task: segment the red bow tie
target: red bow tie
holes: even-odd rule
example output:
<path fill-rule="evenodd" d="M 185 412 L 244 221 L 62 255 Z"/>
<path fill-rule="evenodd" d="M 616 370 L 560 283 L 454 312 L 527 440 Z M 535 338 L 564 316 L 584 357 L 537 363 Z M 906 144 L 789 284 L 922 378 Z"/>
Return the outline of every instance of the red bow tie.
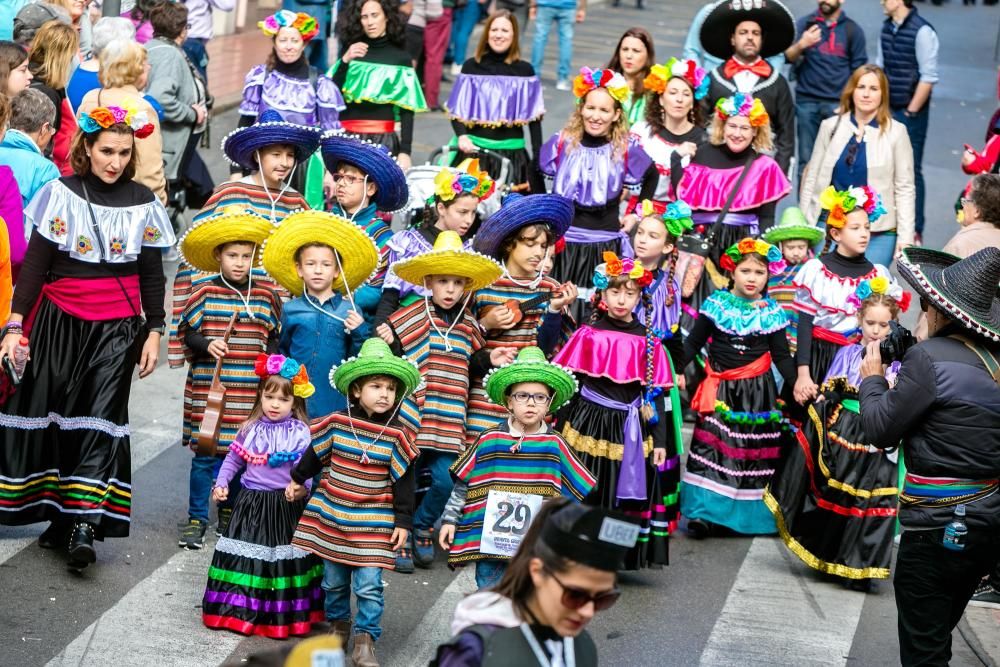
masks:
<path fill-rule="evenodd" d="M 724 74 L 728 79 L 732 79 L 738 72 L 748 71 L 762 78 L 766 78 L 771 75 L 772 70 L 771 66 L 765 60 L 761 59 L 751 65 L 747 65 L 739 62 L 732 58 L 725 63 Z"/>

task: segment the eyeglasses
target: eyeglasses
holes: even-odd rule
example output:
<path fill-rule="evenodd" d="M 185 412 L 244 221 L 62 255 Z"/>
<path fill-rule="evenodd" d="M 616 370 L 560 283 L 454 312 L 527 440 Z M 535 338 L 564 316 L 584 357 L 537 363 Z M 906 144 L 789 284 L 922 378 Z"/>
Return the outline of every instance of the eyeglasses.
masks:
<path fill-rule="evenodd" d="M 544 569 L 559 585 L 563 591 L 561 599 L 562 605 L 568 609 L 577 610 L 592 602 L 596 611 L 601 611 L 612 607 L 620 597 L 621 591 L 617 588 L 594 595 L 584 590 L 567 586 L 549 569 Z"/>
<path fill-rule="evenodd" d="M 961 197 L 960 200 L 960 204 L 964 206 L 965 205 L 972 204 L 976 203 L 969 197 Z"/>
<path fill-rule="evenodd" d="M 539 393 L 516 392 L 511 394 L 511 398 L 517 403 L 522 404 L 526 403 L 530 400 L 533 404 L 540 405 L 548 404 L 551 399 L 551 397 L 545 394 Z"/>
<path fill-rule="evenodd" d="M 352 186 L 356 183 L 363 181 L 364 177 L 348 174 L 337 173 L 332 175 L 333 181 L 337 183 L 343 182 L 345 185 Z"/>

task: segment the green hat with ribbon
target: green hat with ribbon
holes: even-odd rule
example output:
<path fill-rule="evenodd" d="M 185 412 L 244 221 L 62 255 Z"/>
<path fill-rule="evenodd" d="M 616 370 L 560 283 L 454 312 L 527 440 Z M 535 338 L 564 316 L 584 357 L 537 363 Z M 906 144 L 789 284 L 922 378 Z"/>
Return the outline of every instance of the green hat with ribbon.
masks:
<path fill-rule="evenodd" d="M 513 362 L 491 370 L 486 376 L 484 381 L 485 389 L 491 400 L 498 405 L 504 405 L 508 389 L 515 384 L 533 382 L 544 384 L 552 390 L 552 399 L 549 406 L 549 411 L 554 412 L 562 406 L 576 393 L 578 386 L 576 379 L 570 372 L 546 360 L 543 352 L 536 346 L 521 348 Z"/>
<path fill-rule="evenodd" d="M 364 342 L 357 356 L 344 361 L 340 366 L 332 368 L 329 375 L 331 385 L 346 397 L 351 384 L 358 379 L 370 376 L 383 375 L 395 378 L 403 388 L 404 392 L 397 392 L 397 400 L 404 394 L 409 394 L 416 390 L 421 380 L 419 369 L 412 361 L 393 354 L 389 346 L 380 338 L 374 337 Z"/>
<path fill-rule="evenodd" d="M 789 207 L 782 214 L 779 224 L 773 227 L 762 235 L 763 239 L 773 245 L 786 240 L 806 240 L 811 246 L 819 243 L 824 237 L 824 231 L 820 228 L 809 223 L 801 209 L 797 207 Z"/>

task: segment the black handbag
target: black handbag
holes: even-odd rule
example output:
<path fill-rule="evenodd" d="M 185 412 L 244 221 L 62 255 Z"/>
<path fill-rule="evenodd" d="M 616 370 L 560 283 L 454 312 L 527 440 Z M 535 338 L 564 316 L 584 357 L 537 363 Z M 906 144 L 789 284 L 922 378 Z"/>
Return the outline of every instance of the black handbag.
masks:
<path fill-rule="evenodd" d="M 750 151 L 742 170 L 715 222 L 705 236 L 694 234 L 684 234 L 678 241 L 677 247 L 679 251 L 686 252 L 699 257 L 708 257 L 712 246 L 731 207 L 749 171 L 750 166 L 756 157 L 756 153 Z"/>

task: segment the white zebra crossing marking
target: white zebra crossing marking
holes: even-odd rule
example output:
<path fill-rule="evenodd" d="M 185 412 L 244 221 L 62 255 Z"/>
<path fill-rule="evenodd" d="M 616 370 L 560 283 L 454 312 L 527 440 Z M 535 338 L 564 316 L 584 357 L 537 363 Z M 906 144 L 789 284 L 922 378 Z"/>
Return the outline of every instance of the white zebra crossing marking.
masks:
<path fill-rule="evenodd" d="M 450 626 L 455 608 L 460 600 L 477 589 L 473 575 L 474 567 L 470 565 L 461 569 L 427 612 L 419 625 L 410 634 L 402 645 L 406 648 L 405 655 L 392 655 L 385 663 L 387 667 L 412 667 L 412 665 L 425 665 L 435 654 L 437 646 L 451 638 Z"/>

